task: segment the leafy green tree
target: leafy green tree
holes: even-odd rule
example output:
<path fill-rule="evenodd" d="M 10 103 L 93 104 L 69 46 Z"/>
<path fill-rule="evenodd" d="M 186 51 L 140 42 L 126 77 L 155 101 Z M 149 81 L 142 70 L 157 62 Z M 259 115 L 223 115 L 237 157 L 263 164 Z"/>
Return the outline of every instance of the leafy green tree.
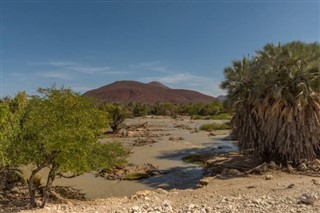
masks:
<path fill-rule="evenodd" d="M 49 168 L 48 177 L 43 192 L 40 207 L 44 206 L 54 180 L 58 173 L 78 175 L 87 172 L 101 168 L 108 168 L 125 162 L 127 151 L 120 143 L 102 143 L 98 142 L 107 119 L 107 114 L 96 108 L 93 103 L 86 98 L 68 89 L 46 88 L 48 89 L 39 89 L 40 96 L 33 96 L 31 100 L 23 123 L 20 145 L 21 153 L 25 155 L 25 159 L 24 164 L 33 166 L 28 182 L 30 197 L 30 202 L 33 207 L 37 207 L 36 196 L 36 188 L 34 184 L 35 177 L 39 172 L 45 168 Z"/>
<path fill-rule="evenodd" d="M 132 107 L 132 113 L 134 117 L 139 117 L 147 115 L 149 112 L 149 106 L 147 104 L 139 103 L 134 103 Z"/>
<path fill-rule="evenodd" d="M 21 131 L 21 124 L 23 121 L 26 108 L 28 104 L 27 95 L 25 92 L 20 92 L 12 99 L 8 97 L 0 100 L 0 169 L 10 166 L 11 167 L 19 164 L 20 158 L 19 150 L 15 143 Z"/>
<path fill-rule="evenodd" d="M 232 121 L 234 132 L 238 139 L 242 151 L 246 154 L 254 154 L 255 157 L 261 157 L 267 160 L 273 160 L 283 162 L 288 162 L 292 161 L 297 163 L 302 159 L 312 159 L 316 157 L 316 153 L 320 148 L 320 45 L 316 43 L 307 44 L 302 42 L 293 42 L 283 45 L 278 45 L 268 44 L 251 59 L 245 58 L 242 60 L 234 61 L 231 67 L 227 67 L 224 71 L 226 79 L 220 86 L 228 91 L 228 103 L 231 103 L 236 113 Z"/>
<path fill-rule="evenodd" d="M 114 103 L 104 103 L 102 106 L 103 111 L 107 113 L 108 117 L 109 123 L 108 123 L 111 128 L 113 133 L 117 133 L 119 130 L 120 125 L 124 122 L 125 118 L 127 118 L 128 117 L 130 113 L 129 112 L 126 108 L 121 105 Z"/>
<path fill-rule="evenodd" d="M 163 103 L 157 102 L 151 107 L 150 112 L 151 114 L 156 115 L 175 116 L 174 115 L 176 114 L 177 110 L 177 108 L 175 104 L 171 103 Z"/>

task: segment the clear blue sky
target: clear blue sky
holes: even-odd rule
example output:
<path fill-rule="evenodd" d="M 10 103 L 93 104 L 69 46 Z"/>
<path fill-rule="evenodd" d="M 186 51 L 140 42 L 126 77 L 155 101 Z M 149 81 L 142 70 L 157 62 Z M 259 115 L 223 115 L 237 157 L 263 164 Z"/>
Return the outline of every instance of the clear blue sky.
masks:
<path fill-rule="evenodd" d="M 63 85 L 80 92 L 95 88 L 120 80 L 133 80 L 145 82 L 157 80 L 173 88 L 193 89 L 214 96 L 225 93 L 218 86 L 223 79 L 223 69 L 231 64 L 231 61 L 248 55 L 254 55 L 255 51 L 262 48 L 267 42 L 282 43 L 298 40 L 309 42 L 320 41 L 320 1 L 240 1 L 133 1 L 56 1 L 52 0 L 34 1 L 1 0 L 1 6 L 1 96 L 14 95 L 20 90 L 24 90 L 33 95 L 37 88 Z"/>

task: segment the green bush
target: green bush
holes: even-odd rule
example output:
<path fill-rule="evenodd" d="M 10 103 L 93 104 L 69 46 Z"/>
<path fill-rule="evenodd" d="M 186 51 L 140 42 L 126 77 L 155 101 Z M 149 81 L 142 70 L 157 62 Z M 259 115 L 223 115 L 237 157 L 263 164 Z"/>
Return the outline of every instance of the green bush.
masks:
<path fill-rule="evenodd" d="M 199 154 L 192 154 L 182 157 L 182 161 L 189 163 L 196 164 L 202 166 L 206 165 L 205 164 L 205 161 L 203 156 Z"/>
<path fill-rule="evenodd" d="M 211 116 L 212 119 L 221 120 L 230 120 L 232 117 L 232 115 L 227 113 L 222 113 L 217 115 Z"/>
<path fill-rule="evenodd" d="M 220 113 L 222 114 L 214 115 L 203 116 L 199 115 L 193 115 L 192 114 L 191 119 L 196 120 L 230 120 L 232 116 L 233 115 L 231 115 L 227 113 Z"/>
<path fill-rule="evenodd" d="M 134 173 L 131 173 L 126 175 L 123 179 L 124 180 L 138 180 L 150 177 L 149 174 L 148 174 L 144 172 L 138 172 Z"/>

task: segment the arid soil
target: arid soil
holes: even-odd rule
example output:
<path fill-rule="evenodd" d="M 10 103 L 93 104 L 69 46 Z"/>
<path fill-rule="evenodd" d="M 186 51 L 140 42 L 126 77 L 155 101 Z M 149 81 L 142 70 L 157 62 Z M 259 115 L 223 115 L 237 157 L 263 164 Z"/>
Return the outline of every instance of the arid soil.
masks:
<path fill-rule="evenodd" d="M 206 170 L 215 177 L 195 178 L 191 181 L 197 180 L 199 188 L 195 188 L 188 178 L 189 173 L 186 172 L 190 164 L 185 165 L 179 161 L 185 152 L 181 151 L 192 149 L 192 153 L 208 149 L 213 151 L 212 146 L 205 145 L 215 138 L 219 139 L 227 136 L 228 131 L 198 132 L 197 128 L 203 123 L 207 123 L 212 121 L 192 121 L 187 118 L 172 119 L 168 118 L 144 118 L 126 121 L 129 126 L 139 125 L 148 120 L 149 126 L 135 130 L 131 128 L 120 134 L 119 138 L 134 145 L 134 152 L 130 158 L 131 162 L 138 164 L 145 163 L 145 159 L 149 159 L 149 163 L 161 165 L 159 169 L 169 169 L 173 166 L 182 170 L 175 169 L 170 173 L 176 177 L 164 181 L 173 181 L 175 185 L 167 187 L 157 183 L 133 194 L 129 193 L 125 196 L 116 196 L 105 198 L 90 198 L 86 201 L 82 201 L 70 199 L 65 199 L 60 203 L 50 203 L 43 209 L 32 210 L 28 209 L 10 208 L 0 209 L 0 212 L 8 212 L 12 211 L 48 213 L 55 212 L 90 212 L 94 213 L 111 212 L 130 212 L 134 213 L 145 212 L 221 212 L 320 212 L 320 174 L 316 172 L 309 173 L 305 172 L 291 171 L 291 173 L 285 172 L 280 169 L 268 169 L 259 174 L 245 173 L 247 162 L 242 162 L 241 158 L 232 157 L 231 165 L 238 170 L 220 168 L 222 164 L 217 168 Z M 209 164 L 215 164 L 219 158 L 224 163 L 226 158 L 219 154 L 213 154 L 208 160 Z M 146 143 L 141 146 L 133 144 L 138 139 Z M 160 158 L 155 155 L 159 151 L 164 154 L 165 158 Z M 173 151 L 181 153 L 177 156 L 171 155 Z M 144 185 L 148 181 L 139 183 Z M 168 146 L 169 141 L 173 146 Z M 215 175 L 216 170 L 218 175 Z"/>
<path fill-rule="evenodd" d="M 251 175 L 247 177 L 242 177 L 223 179 L 214 178 L 214 177 L 207 178 L 208 185 L 195 190 L 175 190 L 167 191 L 160 189 L 152 191 L 141 191 L 130 197 L 109 198 L 105 199 L 98 199 L 91 201 L 78 201 L 70 200 L 63 204 L 49 205 L 43 209 L 35 210 L 28 210 L 22 212 L 36 212 L 40 213 L 59 212 L 90 212 L 94 213 L 111 212 L 199 212 L 277 212 L 281 213 L 286 212 L 320 212 L 320 204 L 318 200 L 312 205 L 308 205 L 301 202 L 301 197 L 305 192 L 319 194 L 320 188 L 317 181 L 319 178 L 307 176 L 283 173 L 284 172 L 273 172 L 273 173 L 262 175 Z M 266 176 L 272 174 L 272 179 L 267 180 Z"/>

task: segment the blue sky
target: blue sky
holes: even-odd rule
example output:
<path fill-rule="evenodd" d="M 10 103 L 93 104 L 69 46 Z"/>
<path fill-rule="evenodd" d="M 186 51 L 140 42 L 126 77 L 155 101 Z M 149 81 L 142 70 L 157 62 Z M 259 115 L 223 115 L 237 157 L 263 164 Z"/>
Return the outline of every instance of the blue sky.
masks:
<path fill-rule="evenodd" d="M 219 87 L 220 82 L 224 79 L 223 72 L 224 67 L 229 66 L 232 60 L 240 59 L 244 56 L 253 55 L 267 43 L 289 42 L 295 40 L 314 42 L 320 40 L 320 1 L 314 1 L 208 1 L 94 1 L 56 1 L 52 0 L 34 1 L 1 0 L 1 6 L 1 92 L 1 96 L 12 96 L 22 89 L 33 95 L 39 87 L 49 87 L 54 84 L 71 88 L 78 92 L 82 92 L 108 84 L 118 80 L 133 80 L 145 82 L 159 81 L 173 88 L 180 88 L 196 90 L 214 96 L 225 93 Z"/>

